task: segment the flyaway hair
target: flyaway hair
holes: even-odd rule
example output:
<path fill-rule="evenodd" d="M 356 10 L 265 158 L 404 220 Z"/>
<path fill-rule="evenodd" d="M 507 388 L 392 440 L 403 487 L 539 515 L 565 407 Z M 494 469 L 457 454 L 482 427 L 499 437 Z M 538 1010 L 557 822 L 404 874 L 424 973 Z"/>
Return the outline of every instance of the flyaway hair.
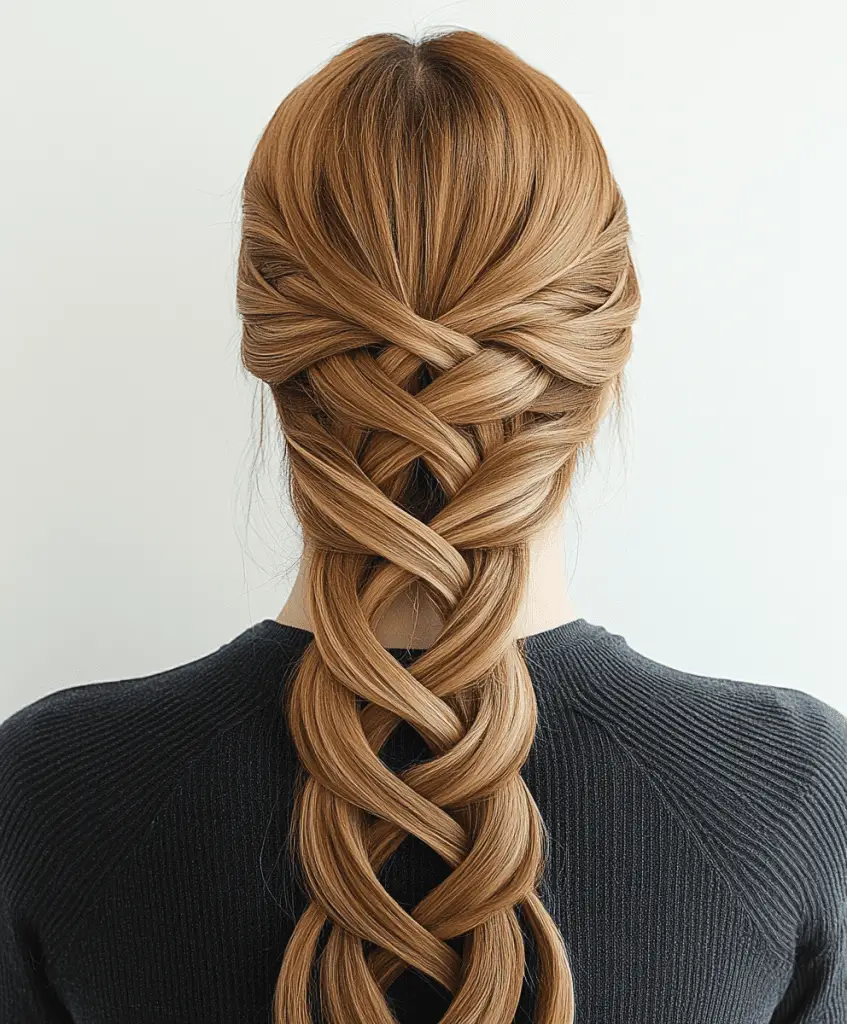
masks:
<path fill-rule="evenodd" d="M 526 970 L 525 926 L 537 952 L 536 1024 L 570 1024 L 575 1013 L 573 981 L 564 940 L 539 894 L 545 863 L 545 824 L 520 772 L 534 740 L 537 705 L 521 644 L 511 633 L 525 592 L 530 538 L 561 512 L 579 457 L 590 447 L 610 395 L 617 398 L 639 303 L 626 210 L 596 131 L 578 103 L 559 85 L 486 36 L 462 29 L 413 41 L 390 33 L 365 36 L 337 54 L 283 99 L 258 141 L 243 184 L 243 225 L 237 284 L 244 366 L 270 386 L 285 441 L 292 501 L 310 551 L 309 612 L 314 635 L 286 691 L 286 716 L 304 773 L 296 810 L 296 846 L 311 900 L 285 950 L 274 1006 L 276 1024 L 310 1024 L 318 1013 L 331 1024 L 392 1024 L 387 988 L 406 967 L 415 968 L 451 994 L 445 1024 L 511 1024 Z M 405 668 L 377 641 L 373 626 L 411 584 L 421 586 L 445 623 L 435 642 Z M 411 912 L 380 882 L 380 868 L 408 835 L 427 843 L 452 870 Z M 432 756 L 395 774 L 379 754 L 401 720 L 422 734 Z"/>

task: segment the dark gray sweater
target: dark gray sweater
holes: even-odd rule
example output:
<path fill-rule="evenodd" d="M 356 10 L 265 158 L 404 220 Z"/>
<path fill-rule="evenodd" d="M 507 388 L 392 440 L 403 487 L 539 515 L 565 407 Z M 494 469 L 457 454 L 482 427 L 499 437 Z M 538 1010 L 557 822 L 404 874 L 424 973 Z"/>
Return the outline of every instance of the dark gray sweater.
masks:
<path fill-rule="evenodd" d="M 802 690 L 692 674 L 657 663 L 633 650 L 621 636 L 580 618 L 529 638 L 527 654 L 541 713 L 535 745 L 523 772 L 550 829 L 550 861 L 542 894 L 565 937 L 575 977 L 577 1024 L 839 1024 L 847 1023 L 847 718 Z M 35 701 L 0 724 L 0 1020 L 5 1024 L 269 1024 L 271 999 L 287 939 L 306 898 L 286 845 L 296 758 L 281 712 L 282 687 L 312 634 L 265 619 L 206 657 L 149 677 L 71 686 Z M 408 908 L 445 876 L 446 865 L 418 840 L 408 839 L 387 864 L 382 879 Z M 436 1022 L 449 1001 L 437 985 L 409 970 L 390 989 L 399 1021 Z M 382 755 L 396 768 L 428 752 L 416 733 L 404 724 Z M 531 1021 L 534 951 L 528 938 L 529 967 L 518 1021 Z M 416 652 L 392 651 L 406 663 Z"/>

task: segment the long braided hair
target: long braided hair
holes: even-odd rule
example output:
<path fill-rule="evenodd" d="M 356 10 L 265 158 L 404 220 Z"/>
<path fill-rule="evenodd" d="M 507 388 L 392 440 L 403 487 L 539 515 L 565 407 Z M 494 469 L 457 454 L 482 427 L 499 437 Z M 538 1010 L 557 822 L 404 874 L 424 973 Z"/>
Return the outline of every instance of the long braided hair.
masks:
<path fill-rule="evenodd" d="M 544 821 L 520 773 L 535 737 L 536 701 L 521 642 L 511 632 L 526 589 L 529 539 L 560 512 L 580 454 L 591 444 L 609 397 L 617 398 L 639 300 L 625 207 L 590 119 L 566 91 L 504 46 L 473 31 L 454 30 L 419 40 L 385 32 L 360 38 L 295 87 L 277 108 L 256 146 L 243 186 L 243 226 L 237 285 L 244 366 L 271 388 L 285 442 L 292 502 L 310 550 L 308 605 L 313 635 L 286 693 L 286 716 L 303 770 L 293 833 L 311 901 L 289 938 L 274 999 L 276 1024 L 310 1024 L 316 1003 L 330 1024 L 392 1024 L 386 989 L 406 967 L 417 968 L 451 995 L 444 1024 L 508 1024 L 516 1013 L 527 963 L 522 921 L 531 929 L 539 963 L 534 1018 L 538 1024 L 570 1024 L 575 994 L 564 940 L 538 893 L 546 858 Z M 424 589 L 444 624 L 435 642 L 406 667 L 376 640 L 373 624 L 411 584 Z M 380 867 L 407 836 L 417 836 L 449 865 L 449 875 L 409 912 L 380 882 Z M 395 774 L 379 754 L 401 720 L 421 734 L 432 755 Z"/>

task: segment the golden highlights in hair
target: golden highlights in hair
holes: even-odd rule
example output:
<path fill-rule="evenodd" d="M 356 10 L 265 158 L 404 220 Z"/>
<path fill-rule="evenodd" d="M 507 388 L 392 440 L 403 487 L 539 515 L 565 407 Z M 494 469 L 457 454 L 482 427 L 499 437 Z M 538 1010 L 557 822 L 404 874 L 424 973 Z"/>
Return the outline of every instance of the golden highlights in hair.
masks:
<path fill-rule="evenodd" d="M 310 899 L 285 950 L 273 1006 L 276 1024 L 311 1024 L 317 1011 L 329 1024 L 392 1024 L 385 991 L 402 970 L 413 966 L 452 997 L 443 1024 L 512 1024 L 527 967 L 523 926 L 531 928 L 538 969 L 534 1014 L 536 1024 L 571 1024 L 576 1007 L 565 941 L 539 895 L 546 857 L 544 822 L 520 772 L 534 739 L 537 703 L 521 645 L 512 630 L 527 584 L 529 539 L 561 512 L 581 452 L 590 447 L 609 397 L 617 396 L 640 300 L 625 208 L 597 133 L 579 104 L 556 83 L 483 34 L 462 30 L 411 40 L 395 34 L 368 35 L 344 49 L 285 96 L 258 141 L 245 178 L 237 299 L 243 326 L 242 363 L 271 388 L 288 457 L 292 501 L 311 552 L 308 600 L 313 637 L 286 691 L 286 715 L 303 769 L 293 832 Z M 434 644 L 405 667 L 375 639 L 374 623 L 410 585 L 421 587 L 445 623 Z M 449 865 L 448 877 L 408 912 L 383 888 L 379 868 L 407 835 L 419 837 Z M 421 733 L 432 754 L 397 774 L 380 759 L 382 746 L 402 720 Z"/>

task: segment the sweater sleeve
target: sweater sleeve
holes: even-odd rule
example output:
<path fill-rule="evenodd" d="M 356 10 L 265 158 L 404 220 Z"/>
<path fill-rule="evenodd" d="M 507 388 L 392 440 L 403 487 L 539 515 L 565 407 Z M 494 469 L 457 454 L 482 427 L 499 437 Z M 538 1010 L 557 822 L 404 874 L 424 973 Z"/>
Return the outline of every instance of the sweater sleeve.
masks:
<path fill-rule="evenodd" d="M 796 965 L 790 985 L 784 994 L 769 1024 L 842 1024 L 847 1018 L 847 951 L 843 947 L 839 949 L 828 949 L 818 956 Z"/>
<path fill-rule="evenodd" d="M 5 901 L 0 906 L 1 921 L 0 926 L 0 1020 L 24 1024 L 71 1024 L 72 1018 L 62 1006 L 44 975 L 36 943 L 33 936 L 28 935 L 25 923 L 15 920 L 15 914 Z"/>
<path fill-rule="evenodd" d="M 847 718 L 828 704 L 815 700 L 813 734 L 816 742 L 814 772 L 797 813 L 785 826 L 793 836 L 797 857 L 790 867 L 789 882 L 796 897 L 799 910 L 794 967 L 790 982 L 769 1024 L 843 1024 L 847 1019 Z"/>
<path fill-rule="evenodd" d="M 37 838 L 26 784 L 27 774 L 25 767 L 27 759 L 26 728 L 29 711 L 23 709 L 0 724 L 0 1021 L 18 1024 L 71 1024 L 72 1017 L 62 1005 L 47 978 L 38 929 L 29 900 L 29 884 L 43 837 Z"/>

